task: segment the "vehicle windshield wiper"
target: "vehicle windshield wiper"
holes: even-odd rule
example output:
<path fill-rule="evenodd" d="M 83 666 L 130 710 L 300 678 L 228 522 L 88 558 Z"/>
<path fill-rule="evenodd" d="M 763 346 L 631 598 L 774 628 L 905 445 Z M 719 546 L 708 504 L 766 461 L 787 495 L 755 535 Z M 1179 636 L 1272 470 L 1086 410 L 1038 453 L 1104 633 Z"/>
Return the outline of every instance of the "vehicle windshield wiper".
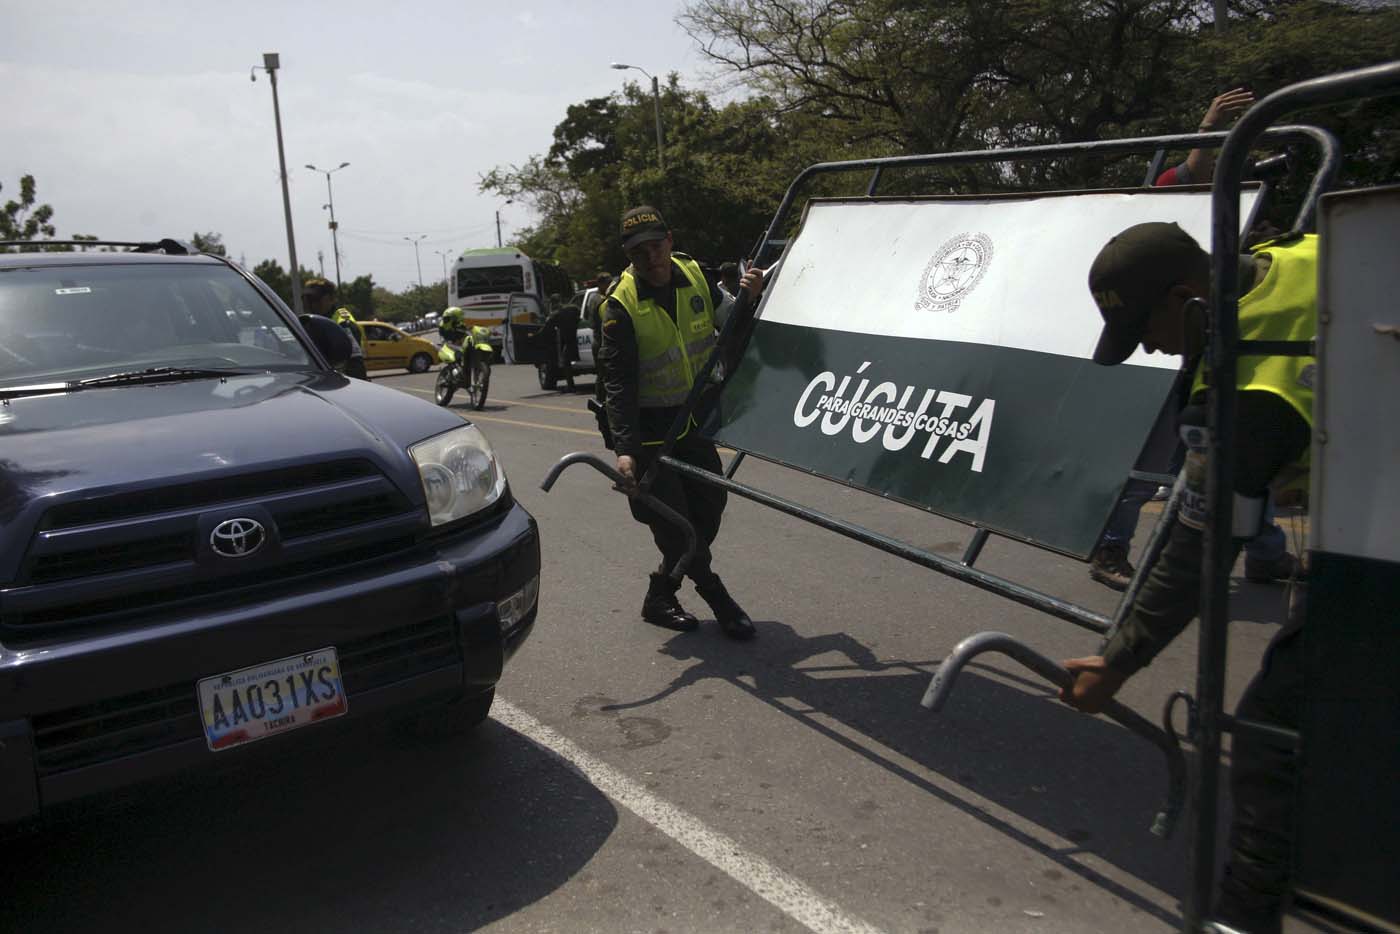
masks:
<path fill-rule="evenodd" d="M 0 399 L 6 399 L 63 392 L 72 392 L 109 386 L 179 381 L 194 379 L 237 376 L 260 371 L 229 368 L 207 368 L 162 366 L 139 370 L 122 372 L 80 380 L 46 383 L 0 389 Z"/>
<path fill-rule="evenodd" d="M 136 371 L 128 371 L 71 382 L 68 387 L 73 390 L 133 383 L 160 382 L 245 375 L 257 371 L 233 368 L 183 367 L 162 366 Z"/>

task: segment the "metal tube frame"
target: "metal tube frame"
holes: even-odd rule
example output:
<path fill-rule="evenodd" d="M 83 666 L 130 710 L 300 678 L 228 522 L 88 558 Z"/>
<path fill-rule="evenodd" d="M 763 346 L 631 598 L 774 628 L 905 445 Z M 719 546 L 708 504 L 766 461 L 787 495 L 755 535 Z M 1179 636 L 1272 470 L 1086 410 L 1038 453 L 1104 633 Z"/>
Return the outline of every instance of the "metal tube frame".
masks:
<path fill-rule="evenodd" d="M 1205 359 L 1209 378 L 1207 484 L 1208 520 L 1204 530 L 1202 587 L 1196 688 L 1197 726 L 1194 737 L 1199 765 L 1194 777 L 1195 819 L 1192 823 L 1183 931 L 1195 932 L 1207 920 L 1214 888 L 1221 735 L 1232 723 L 1222 709 L 1228 635 L 1230 574 L 1234 558 L 1231 533 L 1237 399 L 1236 378 L 1237 359 L 1245 350 L 1238 333 L 1239 194 L 1247 154 L 1257 139 L 1269 135 L 1272 122 L 1303 108 L 1400 92 L 1400 61 L 1297 83 L 1267 96 L 1245 112 L 1222 144 L 1212 188 L 1212 241 L 1211 324 Z M 1306 209 L 1310 216 L 1316 205 L 1311 190 Z M 1298 348 L 1278 347 L 1269 350 L 1295 352 Z M 1249 342 L 1254 353 L 1264 342 Z M 1319 170 L 1314 187 L 1324 174 Z"/>
<path fill-rule="evenodd" d="M 1006 655 L 1060 688 L 1068 688 L 1074 681 L 1074 676 L 1055 661 L 1037 652 L 1008 634 L 992 631 L 971 635 L 958 644 L 940 664 L 921 700 L 922 707 L 936 712 L 940 711 L 950 695 L 958 674 L 975 657 L 986 652 L 998 652 Z M 1164 753 L 1168 776 L 1168 790 L 1165 803 L 1153 821 L 1152 832 L 1162 838 L 1170 837 L 1186 802 L 1187 774 L 1185 759 L 1174 731 L 1156 726 L 1136 712 L 1114 699 L 1104 706 L 1103 714 L 1158 747 Z"/>
<path fill-rule="evenodd" d="M 1400 63 L 1303 82 L 1270 95 L 1250 109 L 1230 133 L 1189 134 L 824 163 L 808 166 L 790 185 L 766 232 L 753 248 L 754 263 L 775 260 L 788 241 L 779 237 L 804 186 L 818 176 L 870 170 L 866 196 L 875 197 L 887 170 L 959 164 L 1028 161 L 1071 155 L 1113 155 L 1188 147 L 1221 149 L 1212 189 L 1212 305 L 1216 310 L 1206 357 L 1212 372 L 1208 490 L 1211 518 L 1204 535 L 1204 568 L 1197 690 L 1191 729 L 1201 764 L 1191 781 L 1195 811 L 1192 825 L 1183 931 L 1200 930 L 1213 888 L 1221 732 L 1233 723 L 1221 710 L 1231 549 L 1230 545 L 1235 359 L 1245 348 L 1238 340 L 1237 309 L 1240 188 L 1245 160 L 1254 142 L 1309 141 L 1320 151 L 1320 163 L 1289 233 L 1300 233 L 1311 228 L 1318 199 L 1330 185 L 1340 166 L 1340 147 L 1334 136 L 1321 128 L 1304 125 L 1268 126 L 1278 116 L 1321 102 L 1400 91 Z M 638 484 L 645 496 L 661 468 L 677 471 L 954 578 L 1104 634 L 1121 623 L 1152 561 L 1165 543 L 1180 490 L 1175 490 L 1148 544 L 1148 554 L 1111 620 L 1087 609 L 971 567 L 990 533 L 978 527 L 960 563 L 732 480 L 745 452 L 740 453 L 721 476 L 671 457 L 676 441 L 692 420 L 722 352 L 734 346 L 736 358 L 749 339 L 739 325 L 747 316 L 749 297 L 742 291 L 720 332 L 717 349 L 701 369 L 652 466 Z M 1309 342 L 1248 342 L 1251 352 L 1311 353 Z M 545 489 L 569 463 L 587 462 L 607 475 L 606 464 L 571 454 L 551 471 Z M 995 645 L 1026 665 L 1028 648 Z M 1171 752 L 1167 753 L 1172 784 L 1180 779 Z M 1175 743 L 1174 730 L 1160 731 Z M 1057 684 L 1062 677 L 1040 672 Z M 944 696 L 955 673 L 950 669 Z"/>
<path fill-rule="evenodd" d="M 1111 621 L 1099 613 L 972 567 L 959 561 L 926 551 L 885 535 L 708 471 L 668 455 L 661 457 L 667 467 L 695 480 L 717 486 L 725 490 L 927 568 L 931 569 L 1098 633 L 1106 632 Z"/>
<path fill-rule="evenodd" d="M 768 229 L 754 247 L 754 263 L 776 262 L 781 258 L 773 254 L 789 241 L 778 238 L 804 186 L 821 175 L 871 171 L 865 196 L 874 197 L 887 170 L 942 165 L 1031 161 L 1070 155 L 1104 155 L 1152 152 L 1179 147 L 1212 148 L 1222 146 L 1230 134 L 1222 132 L 1069 143 L 995 150 L 879 158 L 815 164 L 804 170 L 790 185 Z M 969 571 L 986 539 L 985 530 L 976 529 L 962 564 L 887 538 L 862 527 L 737 483 L 732 478 L 742 460 L 742 451 L 723 476 L 684 465 L 684 471 L 699 481 L 716 485 L 929 568 L 950 575 L 1103 634 L 1114 624 L 1098 613 L 991 575 L 972 580 L 955 572 Z M 691 422 L 718 362 L 732 346 L 735 359 L 747 343 L 748 332 L 739 330 L 749 313 L 750 299 L 742 289 L 720 331 L 717 347 L 698 374 L 684 404 L 668 430 L 656 460 L 640 480 L 640 489 L 648 492 L 662 469 L 683 469 L 671 455 L 676 442 Z M 1320 150 L 1320 163 L 1292 228 L 1299 232 L 1312 223 L 1318 197 L 1330 184 L 1341 162 L 1338 141 L 1328 131 L 1305 124 L 1270 128 L 1261 134 L 1268 142 L 1311 141 Z M 1126 598 L 1138 589 L 1131 585 L 1115 612 L 1114 620 L 1121 620 L 1132 603 Z M 1165 510 L 1152 535 L 1162 544 L 1166 540 L 1164 525 L 1171 510 Z M 1150 565 L 1141 561 L 1136 577 L 1143 579 Z"/>

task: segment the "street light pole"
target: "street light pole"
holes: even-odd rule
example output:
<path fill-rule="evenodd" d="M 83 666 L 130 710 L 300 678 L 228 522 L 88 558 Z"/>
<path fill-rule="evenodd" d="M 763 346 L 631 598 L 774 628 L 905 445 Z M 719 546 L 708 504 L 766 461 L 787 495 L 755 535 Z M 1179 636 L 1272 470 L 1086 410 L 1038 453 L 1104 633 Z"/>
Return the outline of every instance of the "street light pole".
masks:
<path fill-rule="evenodd" d="M 419 253 L 419 242 L 427 237 L 426 233 L 415 238 L 405 236 L 403 239 L 413 243 L 417 265 L 419 288 L 423 287 L 421 267 L 421 261 Z"/>
<path fill-rule="evenodd" d="M 497 247 L 500 248 L 503 246 L 501 233 L 500 212 L 499 207 L 495 212 L 495 219 L 497 242 Z M 503 204 L 508 205 L 513 203 L 513 199 L 509 199 Z"/>
<path fill-rule="evenodd" d="M 341 285 L 341 273 L 337 231 L 338 227 L 334 213 L 333 193 L 330 176 L 334 172 L 349 166 L 349 162 L 343 162 L 332 170 L 322 170 L 310 164 L 306 164 L 306 168 L 325 175 L 328 189 L 328 208 L 330 213 L 329 228 L 332 234 L 336 274 L 336 280 L 337 290 Z"/>
<path fill-rule="evenodd" d="M 282 193 L 290 262 L 290 274 L 294 312 L 298 315 L 303 313 L 300 273 L 296 252 L 290 204 L 287 174 L 280 118 L 280 108 L 277 90 L 277 71 L 280 66 L 280 57 L 278 53 L 263 53 L 263 67 L 268 74 L 271 83 Z M 258 66 L 255 66 L 249 77 L 255 81 L 255 71 Z"/>
<path fill-rule="evenodd" d="M 434 250 L 433 252 L 437 254 L 441 257 L 443 266 L 443 279 L 445 289 L 448 285 L 448 277 L 446 259 L 450 252 L 451 251 L 446 251 Z"/>
<path fill-rule="evenodd" d="M 659 83 L 658 78 L 639 66 L 613 62 L 609 66 L 616 70 L 634 69 L 640 71 L 651 79 L 653 95 L 658 164 L 659 169 L 664 172 L 663 142 L 659 100 Z"/>

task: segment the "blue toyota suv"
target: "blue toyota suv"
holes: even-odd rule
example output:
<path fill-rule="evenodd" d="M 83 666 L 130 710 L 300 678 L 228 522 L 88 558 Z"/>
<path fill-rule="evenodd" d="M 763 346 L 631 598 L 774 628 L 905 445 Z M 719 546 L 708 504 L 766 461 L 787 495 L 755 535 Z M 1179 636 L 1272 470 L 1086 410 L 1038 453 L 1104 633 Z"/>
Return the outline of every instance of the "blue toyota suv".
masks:
<path fill-rule="evenodd" d="M 0 245 L 0 823 L 27 818 L 58 802 L 166 772 L 299 741 L 332 721 L 397 709 L 429 722 L 469 726 L 485 719 L 505 663 L 531 632 L 536 612 L 541 556 L 536 522 L 512 497 L 502 466 L 482 432 L 451 411 L 336 372 L 349 356 L 348 338 L 326 318 L 296 318 L 264 284 L 227 260 L 163 242 L 107 245 L 108 252 L 33 252 L 35 246 Z"/>

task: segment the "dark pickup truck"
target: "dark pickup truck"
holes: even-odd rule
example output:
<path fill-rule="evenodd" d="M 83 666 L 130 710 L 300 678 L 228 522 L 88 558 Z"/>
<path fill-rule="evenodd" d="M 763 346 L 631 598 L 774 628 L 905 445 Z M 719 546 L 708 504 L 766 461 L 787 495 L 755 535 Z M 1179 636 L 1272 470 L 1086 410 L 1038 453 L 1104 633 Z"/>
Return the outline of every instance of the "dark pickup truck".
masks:
<path fill-rule="evenodd" d="M 467 728 L 485 719 L 505 663 L 530 634 L 536 613 L 541 555 L 536 522 L 512 497 L 502 466 L 481 431 L 452 411 L 336 372 L 349 355 L 348 339 L 325 318 L 297 319 L 265 285 L 229 261 L 166 242 L 113 245 L 114 252 L 0 252 L 0 823 L 25 819 L 58 802 L 152 776 L 245 754 L 249 746 L 287 751 L 326 724 L 392 710 Z"/>

